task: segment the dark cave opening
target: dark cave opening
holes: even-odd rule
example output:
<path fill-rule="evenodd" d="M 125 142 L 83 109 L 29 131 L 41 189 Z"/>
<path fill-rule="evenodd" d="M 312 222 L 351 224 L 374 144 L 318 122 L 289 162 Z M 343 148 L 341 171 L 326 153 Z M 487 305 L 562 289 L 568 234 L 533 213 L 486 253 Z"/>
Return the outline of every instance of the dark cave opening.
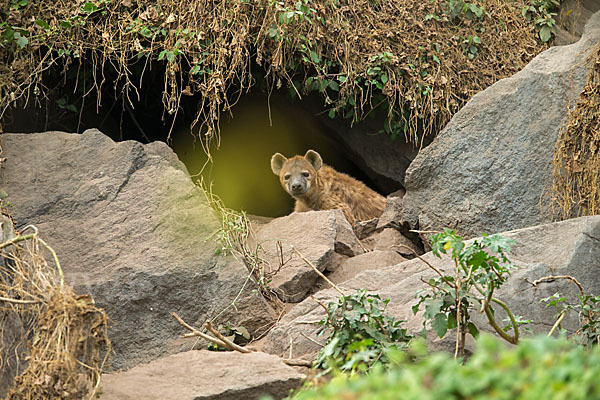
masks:
<path fill-rule="evenodd" d="M 119 89 L 105 84 L 99 106 L 95 92 L 82 96 L 91 86 L 91 76 L 84 66 L 69 68 L 59 81 L 45 84 L 50 88 L 47 98 L 30 103 L 25 107 L 11 109 L 5 116 L 2 124 L 5 132 L 26 133 L 57 130 L 80 133 L 90 128 L 98 129 L 116 141 L 135 140 L 144 143 L 157 140 L 167 142 L 186 166 L 193 179 L 198 179 L 200 174 L 227 207 L 257 215 L 272 217 L 287 215 L 293 208 L 293 199 L 281 188 L 278 178 L 270 170 L 270 158 L 277 151 L 289 157 L 313 149 L 320 153 L 325 163 L 362 181 L 372 188 L 386 194 L 357 164 L 343 142 L 310 111 L 281 89 L 268 94 L 264 82 L 259 81 L 251 92 L 242 94 L 229 113 L 222 113 L 220 121 L 221 141 L 219 148 L 211 147 L 212 163 L 207 163 L 208 158 L 201 145 L 197 129 L 190 130 L 199 102 L 198 96 L 183 96 L 176 120 L 164 111 L 162 100 L 164 68 L 154 62 L 152 68 L 147 71 L 135 97 L 130 93 L 129 99 L 123 97 Z"/>

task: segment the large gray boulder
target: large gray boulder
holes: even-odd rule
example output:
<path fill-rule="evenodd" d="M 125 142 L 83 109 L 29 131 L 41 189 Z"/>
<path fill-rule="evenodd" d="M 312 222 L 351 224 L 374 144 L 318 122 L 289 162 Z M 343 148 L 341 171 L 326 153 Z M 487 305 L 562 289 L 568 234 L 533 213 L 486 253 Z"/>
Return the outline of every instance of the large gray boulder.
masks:
<path fill-rule="evenodd" d="M 125 372 L 103 375 L 101 400 L 235 400 L 239 399 L 256 400 L 268 395 L 275 399 L 281 399 L 287 396 L 291 390 L 299 387 L 304 376 L 282 362 L 278 357 L 259 352 L 245 354 L 236 352 L 213 352 L 204 350 L 184 352 L 159 359 L 147 364 L 139 365 Z"/>
<path fill-rule="evenodd" d="M 219 245 L 212 237 L 220 226 L 202 191 L 192 182 L 184 166 L 166 144 L 157 142 L 146 145 L 131 141 L 116 143 L 97 130 L 90 130 L 80 135 L 57 132 L 30 134 L 6 134 L 2 136 L 3 157 L 7 158 L 2 174 L 2 187 L 13 206 L 11 212 L 19 228 L 34 223 L 43 237 L 58 253 L 67 281 L 78 293 L 91 293 L 99 306 L 104 307 L 112 323 L 110 334 L 114 351 L 111 364 L 116 368 L 128 367 L 192 347 L 196 339 L 177 339 L 185 331 L 169 314 L 174 311 L 189 323 L 200 326 L 208 319 L 219 317 L 216 323 L 230 321 L 233 326 L 242 325 L 250 331 L 259 333 L 273 321 L 267 305 L 252 282 L 246 282 L 248 269 L 232 257 L 215 254 Z"/>
<path fill-rule="evenodd" d="M 525 278 L 532 282 L 542 277 L 552 275 L 571 275 L 579 280 L 588 294 L 600 294 L 600 216 L 592 216 L 516 230 L 501 234 L 512 239 L 517 243 L 508 255 L 512 262 L 518 266 L 504 286 L 496 292 L 496 296 L 508 304 L 513 313 L 534 321 L 530 326 L 534 333 L 547 333 L 554 322 L 557 310 L 545 307 L 539 300 L 558 292 L 567 295 L 570 302 L 578 292 L 576 286 L 565 280 L 557 280 L 532 286 Z M 414 316 L 411 307 L 418 302 L 414 294 L 426 287 L 424 281 L 437 275 L 418 258 L 381 269 L 365 271 L 338 286 L 347 294 L 363 288 L 391 299 L 386 311 L 398 319 L 406 320 L 405 325 L 410 333 L 417 334 L 422 328 L 423 318 L 421 312 Z M 312 299 L 307 299 L 294 307 L 267 335 L 262 350 L 274 354 L 289 356 L 291 342 L 292 357 L 312 359 L 320 349 L 318 341 L 325 345 L 325 337 L 316 337 L 319 326 L 315 323 L 324 317 L 324 309 Z M 437 268 L 448 273 L 453 271 L 453 262 L 450 258 L 438 259 L 430 252 L 422 257 Z M 314 298 L 325 304 L 336 299 L 339 294 L 331 288 L 317 293 Z M 451 332 L 444 341 L 434 340 L 430 342 L 431 349 L 447 349 L 454 336 Z M 472 313 L 479 328 L 492 332 L 483 315 Z M 563 326 L 573 331 L 577 328 L 577 318 L 572 315 L 563 321 Z M 497 319 L 502 322 L 502 313 L 497 309 Z"/>
<path fill-rule="evenodd" d="M 406 192 L 402 206 L 402 217 L 413 229 L 428 230 L 439 230 L 444 227 L 455 228 L 466 237 L 475 237 L 482 233 L 499 232 L 538 224 L 550 221 L 550 216 L 540 210 L 540 200 L 551 185 L 553 153 L 559 130 L 568 117 L 569 107 L 573 107 L 584 85 L 588 69 L 586 58 L 600 40 L 600 13 L 596 13 L 589 21 L 581 39 L 573 45 L 550 48 L 536 57 L 520 72 L 509 78 L 501 80 L 473 97 L 453 118 L 435 140 L 416 157 L 407 170 L 405 184 Z"/>

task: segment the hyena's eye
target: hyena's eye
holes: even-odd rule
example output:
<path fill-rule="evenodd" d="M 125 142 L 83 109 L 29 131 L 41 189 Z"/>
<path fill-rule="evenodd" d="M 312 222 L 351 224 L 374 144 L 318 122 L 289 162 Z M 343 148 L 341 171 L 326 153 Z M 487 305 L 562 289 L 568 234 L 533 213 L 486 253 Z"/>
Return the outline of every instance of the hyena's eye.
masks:
<path fill-rule="evenodd" d="M 286 174 L 284 177 L 284 181 L 285 179 L 286 181 L 290 179 L 291 175 L 290 174 Z"/>
<path fill-rule="evenodd" d="M 310 177 L 309 176 L 309 173 L 307 172 L 302 172 L 302 176 L 306 178 Z"/>

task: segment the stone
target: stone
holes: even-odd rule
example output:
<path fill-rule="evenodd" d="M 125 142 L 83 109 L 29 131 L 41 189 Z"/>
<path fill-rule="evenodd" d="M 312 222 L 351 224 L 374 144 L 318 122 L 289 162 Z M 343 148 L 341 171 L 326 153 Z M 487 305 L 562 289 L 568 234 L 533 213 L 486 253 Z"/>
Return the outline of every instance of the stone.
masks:
<path fill-rule="evenodd" d="M 290 390 L 298 388 L 305 376 L 283 363 L 279 357 L 263 353 L 215 352 L 204 350 L 200 351 L 188 351 L 158 359 L 147 364 L 139 365 L 127 371 L 111 374 L 103 374 L 101 400 L 235 400 L 239 399 L 256 400 L 269 395 L 274 399 L 282 399 L 289 395 Z"/>
<path fill-rule="evenodd" d="M 556 18 L 556 25 L 553 30 L 555 34 L 554 45 L 565 45 L 574 43 L 581 38 L 586 24 L 589 19 L 595 12 L 600 10 L 600 0 L 565 0 L 561 2 L 559 13 Z"/>
<path fill-rule="evenodd" d="M 0 397 L 3 398 L 12 386 L 16 376 L 23 372 L 27 365 L 26 358 L 26 349 L 27 333 L 24 328 L 23 323 L 18 313 L 12 310 L 8 303 L 0 302 L 0 306 L 7 306 L 6 308 L 0 307 Z M 0 215 L 0 244 L 13 239 L 15 236 L 12 220 L 6 215 Z M 0 255 L 0 283 L 5 282 L 4 270 L 12 263 L 11 257 L 13 246 L 8 246 L 2 249 L 2 254 L 7 254 L 7 257 Z"/>
<path fill-rule="evenodd" d="M 376 251 L 367 252 L 357 256 L 348 259 L 343 262 L 340 267 L 327 277 L 335 284 L 339 284 L 353 278 L 360 273 L 367 270 L 377 270 L 389 266 L 398 264 L 407 260 L 395 251 L 387 250 L 374 250 Z"/>
<path fill-rule="evenodd" d="M 518 268 L 495 294 L 507 304 L 514 314 L 534 321 L 530 326 L 534 334 L 547 334 L 555 321 L 556 310 L 547 307 L 539 300 L 558 291 L 568 296 L 572 301 L 578 289 L 566 280 L 557 280 L 547 283 L 541 283 L 534 287 L 525 280 L 533 281 L 547 275 L 572 275 L 581 282 L 587 294 L 600 294 L 600 216 L 591 216 L 511 231 L 501 234 L 514 240 L 515 244 L 508 256 Z M 437 275 L 419 259 L 414 259 L 399 264 L 376 270 L 366 271 L 338 285 L 347 294 L 363 288 L 390 300 L 386 311 L 397 319 L 406 320 L 404 325 L 410 333 L 417 334 L 422 328 L 422 311 L 413 316 L 412 307 L 417 301 L 414 294 L 426 287 L 423 281 Z M 320 326 L 315 323 L 324 317 L 324 309 L 312 299 L 306 299 L 288 312 L 266 336 L 262 349 L 268 353 L 286 355 L 292 341 L 293 357 L 308 359 L 314 358 L 321 347 L 311 340 L 325 344 L 327 336 L 316 336 Z M 430 252 L 421 257 L 440 270 L 448 273 L 453 271 L 453 262 L 450 258 L 438 259 Z M 430 335 L 430 350 L 451 349 L 452 333 L 440 340 Z M 327 289 L 315 294 L 315 298 L 326 305 L 340 295 L 333 289 Z M 473 319 L 479 328 L 491 332 L 492 328 L 487 323 L 484 316 L 473 313 Z M 571 315 L 563 321 L 563 327 L 572 331 L 577 330 L 577 316 Z M 497 319 L 501 321 L 504 317 L 497 309 Z"/>
<path fill-rule="evenodd" d="M 357 238 L 360 240 L 362 240 L 373 234 L 376 231 L 379 219 L 380 218 L 375 218 L 365 221 L 359 221 L 354 224 L 353 228 Z"/>
<path fill-rule="evenodd" d="M 354 256 L 363 252 L 362 246 L 354 234 L 350 225 L 340 210 L 298 212 L 284 217 L 274 219 L 261 227 L 256 233 L 256 240 L 262 251 L 261 256 L 267 263 L 266 273 L 272 279 L 269 285 L 285 302 L 297 302 L 303 300 L 315 284 L 319 275 L 296 254 L 292 252 L 292 245 L 320 271 L 332 270 L 334 266 L 340 262 L 340 255 L 346 258 Z"/>
<path fill-rule="evenodd" d="M 80 135 L 57 132 L 2 135 L 3 157 L 7 158 L 2 172 L 3 189 L 8 193 L 12 214 L 18 229 L 30 224 L 37 226 L 41 236 L 55 249 L 62 264 L 67 282 L 80 294 L 91 293 L 99 306 L 105 309 L 112 323 L 109 335 L 113 343 L 112 368 L 126 368 L 192 347 L 196 339 L 180 340 L 179 336 L 186 332 L 170 315 L 176 311 L 186 322 L 199 327 L 207 320 L 218 317 L 214 324 L 230 322 L 234 326 L 243 326 L 254 334 L 260 334 L 274 319 L 265 300 L 255 291 L 257 287 L 251 280 L 247 282 L 248 269 L 233 257 L 215 253 L 222 246 L 213 238 L 221 225 L 201 189 L 193 183 L 185 167 L 166 144 L 157 142 L 145 145 L 132 141 L 116 143 L 97 130 L 89 130 Z"/>
<path fill-rule="evenodd" d="M 503 79 L 473 97 L 452 119 L 435 140 L 416 157 L 407 170 L 405 182 L 406 193 L 402 206 L 402 219 L 413 229 L 438 231 L 445 227 L 455 229 L 466 239 L 486 233 L 499 232 L 542 224 L 551 220 L 551 215 L 540 210 L 540 200 L 551 185 L 554 149 L 559 131 L 567 119 L 569 107 L 574 107 L 586 80 L 588 66 L 585 61 L 600 39 L 600 12 L 590 18 L 582 38 L 573 45 L 553 47 L 539 54 L 521 71 L 509 78 Z M 428 235 L 422 235 L 424 243 L 428 241 Z"/>
<path fill-rule="evenodd" d="M 411 258 L 415 257 L 415 254 L 419 255 L 423 253 L 413 242 L 396 229 L 391 228 L 387 228 L 374 236 L 375 243 L 374 248 L 376 250 L 392 250 L 403 256 Z"/>
<path fill-rule="evenodd" d="M 402 197 L 392 196 L 387 196 L 386 202 L 384 210 L 378 221 L 377 226 L 377 230 L 381 230 L 387 228 L 394 228 L 399 229 L 402 225 L 401 215 L 402 209 Z"/>

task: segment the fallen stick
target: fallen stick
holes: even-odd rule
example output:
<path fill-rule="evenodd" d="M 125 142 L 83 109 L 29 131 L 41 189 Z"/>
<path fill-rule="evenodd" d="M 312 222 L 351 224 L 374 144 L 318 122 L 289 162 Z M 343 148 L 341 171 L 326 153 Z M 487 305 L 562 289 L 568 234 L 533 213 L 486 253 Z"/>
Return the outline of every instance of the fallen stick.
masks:
<path fill-rule="evenodd" d="M 174 312 L 170 314 L 183 326 L 187 329 L 191 331 L 191 333 L 185 334 L 184 333 L 183 337 L 191 337 L 198 336 L 206 340 L 223 347 L 227 348 L 227 346 L 224 342 L 209 335 L 203 333 L 188 324 L 184 321 Z"/>
<path fill-rule="evenodd" d="M 341 294 L 341 296 L 345 297 L 345 295 L 343 291 L 336 285 L 330 280 L 320 271 L 306 258 L 293 246 L 292 247 L 292 251 L 294 252 L 306 263 L 322 278 L 329 284 L 339 293 Z"/>
<path fill-rule="evenodd" d="M 206 322 L 204 326 L 213 334 L 218 337 L 218 339 L 203 333 L 188 324 L 179 317 L 177 313 L 173 312 L 170 314 L 183 326 L 192 332 L 182 336 L 189 337 L 198 336 L 218 345 L 229 349 L 243 353 L 252 353 L 253 351 L 240 346 L 232 342 L 226 338 L 215 329 L 209 321 Z M 310 361 L 299 359 L 280 359 L 286 364 L 292 366 L 297 366 L 312 367 L 312 362 Z"/>
<path fill-rule="evenodd" d="M 212 325 L 210 321 L 205 321 L 204 327 L 214 335 L 225 344 L 225 347 L 231 349 L 229 350 L 234 350 L 238 351 L 242 353 L 249 353 L 253 351 L 247 349 L 236 344 L 232 342 L 224 336 L 216 329 Z"/>
<path fill-rule="evenodd" d="M 282 359 L 282 361 L 286 364 L 290 366 L 300 366 L 309 367 L 309 368 L 313 366 L 313 362 L 301 359 Z"/>

